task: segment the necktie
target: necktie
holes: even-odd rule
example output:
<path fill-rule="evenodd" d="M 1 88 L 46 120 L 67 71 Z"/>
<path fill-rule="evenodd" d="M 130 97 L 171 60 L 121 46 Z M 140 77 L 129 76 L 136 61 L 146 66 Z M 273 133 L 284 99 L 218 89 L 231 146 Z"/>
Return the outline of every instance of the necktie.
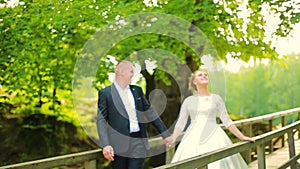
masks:
<path fill-rule="evenodd" d="M 130 90 L 130 88 L 129 90 L 128 88 L 124 90 L 123 101 L 127 112 L 129 117 L 130 127 L 130 132 L 135 132 L 139 131 L 139 127 L 136 113 L 135 109 L 135 105 L 133 96 Z"/>

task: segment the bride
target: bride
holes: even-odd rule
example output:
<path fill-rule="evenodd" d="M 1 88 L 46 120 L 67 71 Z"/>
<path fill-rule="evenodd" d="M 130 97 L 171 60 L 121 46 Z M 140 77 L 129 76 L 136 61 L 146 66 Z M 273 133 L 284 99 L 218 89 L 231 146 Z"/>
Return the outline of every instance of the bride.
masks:
<path fill-rule="evenodd" d="M 224 102 L 220 96 L 209 92 L 207 88 L 208 87 L 209 79 L 205 70 L 197 70 L 192 74 L 190 84 L 193 88 L 197 90 L 197 94 L 187 97 L 182 104 L 180 111 L 179 117 L 176 123 L 172 137 L 174 143 L 179 135 L 182 133 L 190 116 L 191 121 L 178 147 L 172 160 L 172 163 L 175 162 L 196 156 L 231 145 L 232 143 L 230 139 L 222 128 L 216 123 L 216 115 L 219 113 L 220 118 L 223 123 L 235 136 L 241 140 L 254 142 L 254 139 L 243 135 L 238 128 L 234 125 L 227 112 Z M 248 168 L 246 163 L 243 159 L 240 154 L 233 155 L 208 164 L 208 169 L 243 169 Z"/>

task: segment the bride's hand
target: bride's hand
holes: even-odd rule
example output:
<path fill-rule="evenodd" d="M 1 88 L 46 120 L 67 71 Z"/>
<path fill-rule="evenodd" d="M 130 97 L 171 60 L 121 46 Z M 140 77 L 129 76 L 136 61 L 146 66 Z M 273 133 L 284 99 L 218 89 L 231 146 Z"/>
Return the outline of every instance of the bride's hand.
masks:
<path fill-rule="evenodd" d="M 242 140 L 244 141 L 248 141 L 255 142 L 255 139 L 250 137 L 245 136 Z"/>
<path fill-rule="evenodd" d="M 176 141 L 177 137 L 176 138 L 173 134 L 171 136 L 172 140 L 172 144 L 173 146 Z"/>
<path fill-rule="evenodd" d="M 165 137 L 164 142 L 167 147 L 171 147 L 173 142 L 172 137 L 170 136 L 166 138 Z"/>

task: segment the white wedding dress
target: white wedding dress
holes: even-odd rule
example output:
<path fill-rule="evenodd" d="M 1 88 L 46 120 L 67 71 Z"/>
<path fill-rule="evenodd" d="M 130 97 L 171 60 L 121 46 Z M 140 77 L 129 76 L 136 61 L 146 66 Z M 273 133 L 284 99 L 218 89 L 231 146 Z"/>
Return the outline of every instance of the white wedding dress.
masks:
<path fill-rule="evenodd" d="M 233 123 L 229 116 L 226 109 L 224 102 L 220 96 L 215 94 L 210 95 L 212 96 L 197 96 L 195 95 L 187 97 L 182 104 L 178 120 L 177 121 L 175 127 L 179 128 L 183 131 L 190 116 L 191 122 L 186 131 L 178 147 L 172 160 L 172 163 L 182 160 L 200 155 L 208 152 L 222 148 L 233 144 L 230 139 L 222 128 L 216 123 L 216 117 L 218 112 L 221 120 L 226 127 L 228 127 Z M 246 163 L 243 159 L 240 154 L 236 154 L 225 158 L 208 164 L 208 169 L 247 169 L 248 167 Z"/>

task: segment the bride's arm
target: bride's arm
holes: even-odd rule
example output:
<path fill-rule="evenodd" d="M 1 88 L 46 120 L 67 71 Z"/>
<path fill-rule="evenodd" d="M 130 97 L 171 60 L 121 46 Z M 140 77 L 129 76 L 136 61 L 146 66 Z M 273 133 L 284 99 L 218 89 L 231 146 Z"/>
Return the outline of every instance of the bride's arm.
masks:
<path fill-rule="evenodd" d="M 173 144 L 177 141 L 176 140 L 180 134 L 181 134 L 183 130 L 181 128 L 175 127 L 173 133 L 171 137 L 172 137 L 172 142 L 173 140 L 172 144 Z"/>
<path fill-rule="evenodd" d="M 218 96 L 217 105 L 218 110 L 220 114 L 220 117 L 223 123 L 230 131 L 232 133 L 238 138 L 241 140 L 246 141 L 250 141 L 254 142 L 255 140 L 252 138 L 245 136 L 244 135 L 236 126 L 230 118 L 229 116 L 224 102 L 220 96 Z"/>
<path fill-rule="evenodd" d="M 173 133 L 171 137 L 172 137 L 173 143 L 172 143 L 173 145 L 176 141 L 176 140 L 178 137 L 183 131 L 186 125 L 188 120 L 188 115 L 189 117 L 187 109 L 187 101 L 185 100 L 182 105 L 180 109 L 179 116 L 175 126 L 174 129 Z"/>
<path fill-rule="evenodd" d="M 250 141 L 255 142 L 255 139 L 254 139 L 250 137 L 244 136 L 242 132 L 233 124 L 231 124 L 228 128 L 230 131 L 231 132 L 238 138 L 241 140 L 246 141 Z"/>

